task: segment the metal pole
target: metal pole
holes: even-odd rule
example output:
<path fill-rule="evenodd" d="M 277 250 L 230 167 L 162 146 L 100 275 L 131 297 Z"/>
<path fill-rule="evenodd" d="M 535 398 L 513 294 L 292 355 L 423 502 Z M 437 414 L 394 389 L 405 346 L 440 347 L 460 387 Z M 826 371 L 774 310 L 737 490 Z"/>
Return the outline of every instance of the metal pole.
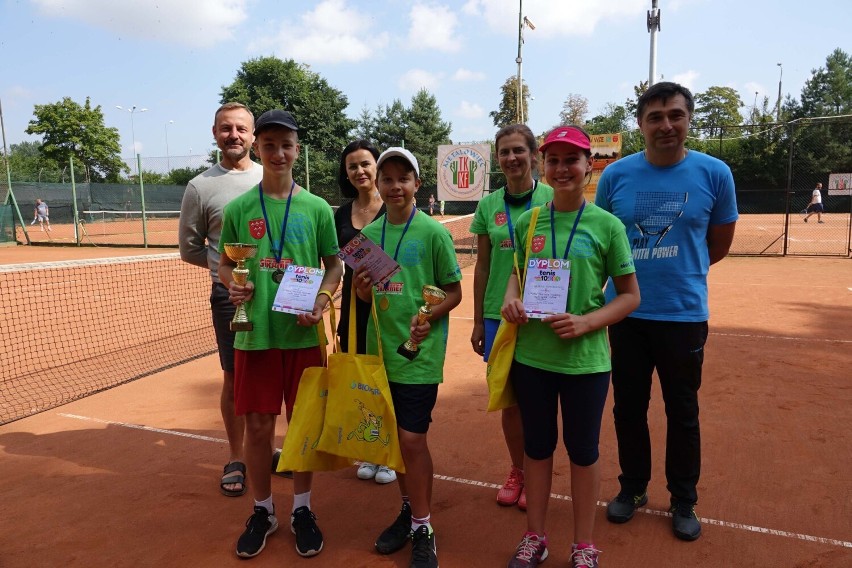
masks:
<path fill-rule="evenodd" d="M 14 204 L 15 210 L 25 238 L 28 244 L 32 244 L 27 231 L 26 224 L 21 214 L 17 201 L 14 196 L 11 179 L 7 148 L 6 143 L 5 128 L 2 109 L 2 104 L 0 101 L 0 132 L 2 132 L 3 151 L 6 168 L 7 184 L 8 190 L 4 201 L 4 205 L 8 205 L 10 201 Z M 13 233 L 14 231 L 14 221 L 13 223 Z"/>
<path fill-rule="evenodd" d="M 658 0 L 652 0 L 652 9 L 647 12 L 647 28 L 650 35 L 650 51 L 649 74 L 648 87 L 654 85 L 656 81 L 657 33 L 660 29 L 660 11 L 658 8 Z"/>
<path fill-rule="evenodd" d="M 309 161 L 309 145 L 306 144 L 305 147 L 306 172 L 306 188 L 310 193 L 310 184 Z"/>
<path fill-rule="evenodd" d="M 522 62 L 523 28 L 523 25 L 522 0 L 519 0 L 519 23 L 518 46 L 518 54 L 516 59 L 517 67 L 517 80 L 516 91 L 517 95 L 516 102 L 517 107 L 516 109 L 517 123 L 524 123 L 523 103 Z"/>
<path fill-rule="evenodd" d="M 144 248 L 148 248 L 147 231 L 146 206 L 145 202 L 144 183 L 141 174 L 137 177 L 139 177 L 140 194 L 141 202 L 142 225 L 143 235 L 143 242 Z M 141 156 L 136 153 L 137 171 L 141 171 Z"/>
<path fill-rule="evenodd" d="M 780 69 L 779 81 L 778 86 L 778 95 L 776 115 L 776 122 L 780 123 L 781 119 L 780 115 L 781 109 L 782 84 L 783 71 L 783 67 L 782 63 L 777 63 Z"/>
<path fill-rule="evenodd" d="M 81 241 L 78 229 L 79 221 L 77 203 L 76 188 L 75 173 L 73 159 L 73 155 L 69 156 L 70 167 L 72 198 L 72 209 L 74 225 L 74 233 L 75 243 L 79 246 Z"/>
<path fill-rule="evenodd" d="M 168 125 L 174 123 L 174 120 L 170 120 L 169 122 L 165 123 L 165 142 L 166 146 L 167 164 L 167 171 L 170 175 L 171 172 L 170 165 L 170 160 L 168 140 Z"/>

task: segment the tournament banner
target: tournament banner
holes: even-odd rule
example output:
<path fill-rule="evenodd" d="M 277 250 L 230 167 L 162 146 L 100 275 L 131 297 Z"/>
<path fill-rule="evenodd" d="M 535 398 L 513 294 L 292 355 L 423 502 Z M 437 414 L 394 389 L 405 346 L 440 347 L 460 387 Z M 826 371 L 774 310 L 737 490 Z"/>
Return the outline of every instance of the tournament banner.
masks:
<path fill-rule="evenodd" d="M 591 151 L 593 162 L 592 176 L 589 185 L 585 188 L 585 192 L 593 194 L 596 190 L 597 183 L 604 168 L 621 157 L 622 145 L 622 137 L 620 133 L 612 133 L 610 134 L 599 134 L 591 135 Z"/>
<path fill-rule="evenodd" d="M 828 190 L 828 195 L 833 196 L 847 196 L 852 195 L 852 173 L 836 173 L 829 175 Z"/>
<path fill-rule="evenodd" d="M 438 146 L 437 161 L 438 166 L 437 177 L 437 187 L 438 201 L 478 201 L 489 191 L 489 178 L 488 174 L 491 149 L 489 144 L 472 144 L 468 145 L 442 145 Z"/>

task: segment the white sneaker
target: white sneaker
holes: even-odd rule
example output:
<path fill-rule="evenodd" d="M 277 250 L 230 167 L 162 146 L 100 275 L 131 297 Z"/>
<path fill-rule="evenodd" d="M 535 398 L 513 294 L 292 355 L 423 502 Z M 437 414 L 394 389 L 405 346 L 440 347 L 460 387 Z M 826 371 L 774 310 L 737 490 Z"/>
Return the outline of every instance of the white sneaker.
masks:
<path fill-rule="evenodd" d="M 397 479 L 396 472 L 386 466 L 380 465 L 375 475 L 375 479 L 376 483 L 383 484 L 391 483 Z"/>
<path fill-rule="evenodd" d="M 357 471 L 357 478 L 364 480 L 368 480 L 372 479 L 376 476 L 379 466 L 368 462 L 363 462 L 359 467 Z"/>

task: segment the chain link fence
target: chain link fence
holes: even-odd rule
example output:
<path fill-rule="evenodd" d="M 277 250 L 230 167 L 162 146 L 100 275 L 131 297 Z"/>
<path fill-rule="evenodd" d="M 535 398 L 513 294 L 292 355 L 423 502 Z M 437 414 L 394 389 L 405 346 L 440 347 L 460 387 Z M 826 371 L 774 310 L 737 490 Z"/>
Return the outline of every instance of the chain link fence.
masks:
<path fill-rule="evenodd" d="M 852 190 L 836 188 L 836 174 L 852 173 L 852 116 L 831 118 L 804 119 L 782 124 L 765 123 L 737 126 L 713 127 L 692 130 L 687 146 L 714 156 L 726 162 L 732 169 L 737 190 L 737 199 L 740 216 L 731 253 L 743 255 L 805 255 L 848 256 L 852 250 Z M 806 210 L 818 182 L 822 184 L 821 198 L 825 211 L 819 223 L 815 215 L 806 221 Z"/>
<path fill-rule="evenodd" d="M 720 158 L 731 167 L 735 179 L 740 217 L 731 253 L 742 255 L 850 255 L 852 239 L 852 189 L 832 187 L 833 174 L 852 173 L 852 117 L 804 119 L 782 124 L 763 122 L 738 126 L 710 127 L 692 130 L 686 146 Z M 12 182 L 23 223 L 9 203 L 0 217 L 0 239 L 22 242 L 116 246 L 177 246 L 177 225 L 182 196 L 187 182 L 217 160 L 211 155 L 144 157 L 139 160 L 141 176 L 137 176 L 135 163 L 129 180 L 121 183 L 77 183 L 80 173 L 73 175 L 70 164 L 61 164 L 61 171 L 39 171 L 38 179 Z M 435 185 L 422 185 L 415 197 L 418 208 L 443 219 L 473 214 L 478 202 L 439 202 Z M 332 175 L 315 175 L 311 183 L 311 165 L 300 157 L 298 181 L 335 207 L 345 202 Z M 36 198 L 46 201 L 50 208 L 51 232 L 39 231 L 37 226 L 29 225 Z M 818 182 L 823 185 L 821 196 L 825 210 L 820 223 L 813 217 L 806 222 L 804 212 Z M 488 172 L 492 192 L 506 183 L 499 170 Z M 6 180 L 1 180 L 0 195 L 8 193 Z M 430 207 L 430 195 L 436 199 Z M 75 194 L 77 219 L 75 224 Z"/>

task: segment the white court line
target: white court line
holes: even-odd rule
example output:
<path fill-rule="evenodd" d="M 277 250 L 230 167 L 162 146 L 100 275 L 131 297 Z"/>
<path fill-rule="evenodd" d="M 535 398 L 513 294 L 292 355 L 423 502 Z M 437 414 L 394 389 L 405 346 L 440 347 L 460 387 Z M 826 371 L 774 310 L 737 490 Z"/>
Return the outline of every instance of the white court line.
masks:
<path fill-rule="evenodd" d="M 791 532 L 732 522 L 716 520 L 711 518 L 699 517 L 700 521 L 706 524 L 793 539 L 847 548 L 852 548 L 852 542 Z M 58 412 L 59 416 L 73 419 L 146 431 L 226 444 L 228 440 L 141 425 L 114 421 Z M 434 479 L 460 484 L 499 490 L 500 486 L 492 483 L 434 474 Z M 649 515 L 671 517 L 670 512 L 638 507 L 637 511 Z M 570 496 L 552 493 L 551 498 L 568 501 L 572 500 Z M 598 501 L 597 506 L 606 507 L 608 503 L 604 501 Z"/>

